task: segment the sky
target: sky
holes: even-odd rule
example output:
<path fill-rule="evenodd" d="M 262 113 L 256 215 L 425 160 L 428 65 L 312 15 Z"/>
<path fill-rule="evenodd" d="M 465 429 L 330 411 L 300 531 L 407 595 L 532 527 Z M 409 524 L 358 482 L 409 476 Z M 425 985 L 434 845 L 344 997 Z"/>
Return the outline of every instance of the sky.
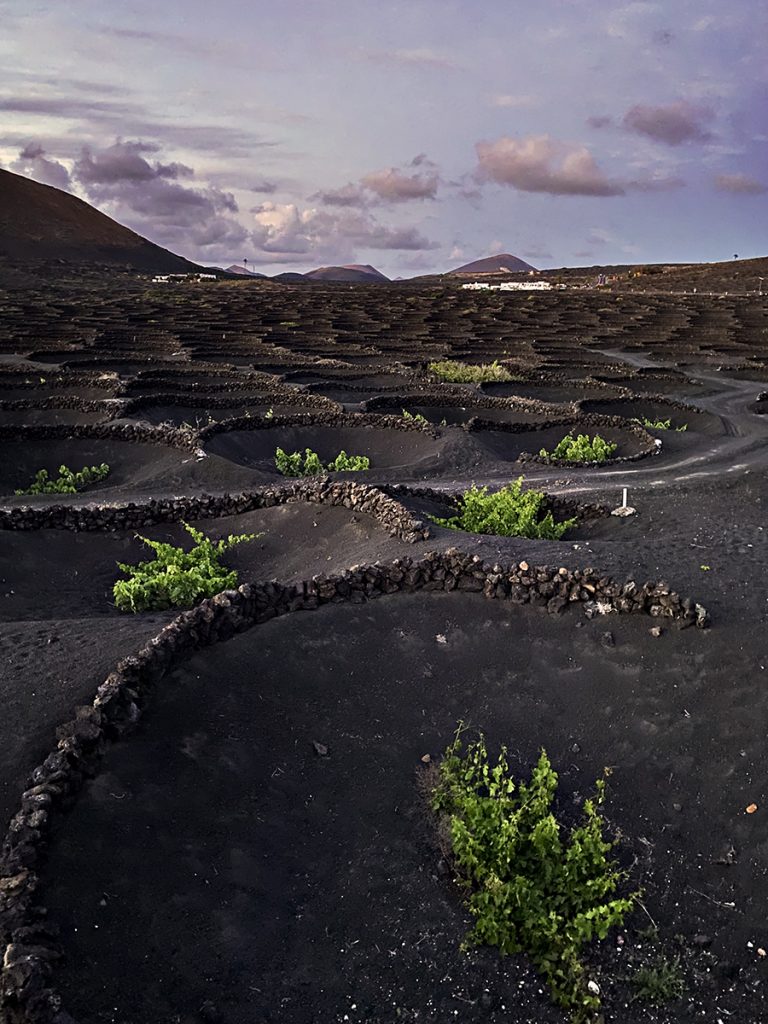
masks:
<path fill-rule="evenodd" d="M 152 240 L 201 263 L 225 266 L 236 262 L 269 274 L 333 264 L 370 263 L 391 277 L 443 271 L 492 253 L 510 252 L 541 268 L 619 263 L 711 261 L 768 254 L 768 6 L 756 0 L 594 3 L 583 0 L 441 0 L 276 0 L 164 0 L 0 0 L 0 166 L 74 193 Z"/>

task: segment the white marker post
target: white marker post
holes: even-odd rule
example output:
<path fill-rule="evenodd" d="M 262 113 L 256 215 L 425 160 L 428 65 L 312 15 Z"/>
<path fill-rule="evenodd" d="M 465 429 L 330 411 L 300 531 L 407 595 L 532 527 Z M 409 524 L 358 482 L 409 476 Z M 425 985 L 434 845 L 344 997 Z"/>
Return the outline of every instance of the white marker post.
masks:
<path fill-rule="evenodd" d="M 624 517 L 633 516 L 637 510 L 627 505 L 628 492 L 628 488 L 624 487 L 622 490 L 622 504 L 611 512 L 611 516 Z"/>

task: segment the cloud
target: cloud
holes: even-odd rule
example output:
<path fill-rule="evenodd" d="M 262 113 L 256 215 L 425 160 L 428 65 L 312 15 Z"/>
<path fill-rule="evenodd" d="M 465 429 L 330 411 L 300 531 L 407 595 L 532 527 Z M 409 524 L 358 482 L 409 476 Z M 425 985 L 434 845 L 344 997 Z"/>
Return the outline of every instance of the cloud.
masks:
<path fill-rule="evenodd" d="M 678 176 L 672 175 L 663 175 L 659 174 L 648 177 L 630 180 L 625 183 L 626 189 L 644 192 L 662 192 L 673 191 L 686 186 L 685 180 Z"/>
<path fill-rule="evenodd" d="M 370 172 L 362 177 L 358 183 L 350 183 L 335 189 L 322 190 L 309 197 L 309 201 L 315 201 L 331 206 L 363 209 L 375 204 L 392 204 L 416 200 L 435 199 L 440 182 L 438 167 L 422 152 L 412 159 L 405 170 L 394 167 Z"/>
<path fill-rule="evenodd" d="M 613 125 L 613 118 L 608 115 L 594 115 L 587 118 L 587 125 L 592 128 L 597 129 L 602 129 Z"/>
<path fill-rule="evenodd" d="M 623 194 L 624 190 L 621 184 L 606 177 L 586 147 L 569 145 L 553 139 L 546 135 L 519 138 L 503 137 L 492 143 L 480 142 L 476 144 L 479 164 L 478 173 L 481 178 L 512 187 L 521 191 L 565 195 L 612 196 Z"/>
<path fill-rule="evenodd" d="M 194 178 L 194 169 L 184 164 L 148 158 L 159 153 L 158 145 L 140 140 L 120 140 L 103 148 L 84 147 L 72 170 L 72 179 L 85 193 L 90 201 L 133 229 L 165 245 L 207 259 L 213 246 L 222 249 L 246 241 L 249 232 L 233 215 L 238 214 L 238 206 L 232 194 L 210 185 L 199 186 L 185 181 Z"/>
<path fill-rule="evenodd" d="M 496 107 L 518 109 L 531 108 L 539 105 L 541 101 L 538 97 L 532 95 L 496 94 L 490 98 L 491 105 Z"/>
<path fill-rule="evenodd" d="M 249 191 L 260 194 L 272 194 L 276 192 L 278 187 L 276 182 L 265 179 L 260 179 L 251 183 L 248 187 Z"/>
<path fill-rule="evenodd" d="M 456 180 L 450 180 L 446 183 L 448 188 L 454 190 L 456 196 L 468 202 L 477 209 L 482 198 L 482 191 L 478 186 L 478 182 L 476 174 L 465 174 Z"/>
<path fill-rule="evenodd" d="M 78 122 L 77 137 L 81 140 L 90 136 L 97 138 L 118 133 L 146 139 L 161 140 L 164 145 L 215 153 L 217 157 L 252 157 L 254 148 L 276 147 L 279 143 L 258 135 L 246 127 L 219 123 L 179 121 L 172 118 L 156 117 L 140 104 L 120 99 L 93 99 L 74 94 L 62 95 L 60 91 L 39 95 L 0 95 L 0 111 L 42 118 L 46 121 Z M 94 92 L 113 92 L 94 85 Z M 69 147 L 74 131 L 70 129 Z"/>
<path fill-rule="evenodd" d="M 628 110 L 623 119 L 623 127 L 629 131 L 649 137 L 655 141 L 674 146 L 689 142 L 706 142 L 712 137 L 705 126 L 714 119 L 714 111 L 708 106 L 679 101 L 671 104 L 659 106 L 637 105 Z"/>
<path fill-rule="evenodd" d="M 223 250 L 239 245 L 249 237 L 249 233 L 243 225 L 229 218 L 214 216 L 192 229 L 190 235 L 193 244 L 199 248 L 204 249 L 214 245 Z"/>
<path fill-rule="evenodd" d="M 656 44 L 662 46 L 668 46 L 674 41 L 675 35 L 670 29 L 657 29 L 652 34 L 652 41 Z"/>
<path fill-rule="evenodd" d="M 620 6 L 610 11 L 605 23 L 605 31 L 608 36 L 616 39 L 631 40 L 637 38 L 639 34 L 645 34 L 640 22 L 647 16 L 656 14 L 659 10 L 658 4 L 646 2 L 642 0 L 632 0 L 632 2 Z"/>
<path fill-rule="evenodd" d="M 70 174 L 66 167 L 58 161 L 48 158 L 43 147 L 37 143 L 30 143 L 20 151 L 17 159 L 10 165 L 12 170 L 32 178 L 37 181 L 66 191 L 70 186 Z"/>
<path fill-rule="evenodd" d="M 717 190 L 733 194 L 746 195 L 754 195 L 768 193 L 768 185 L 765 184 L 743 173 L 734 173 L 732 174 L 720 174 L 715 177 L 715 186 Z"/>
<path fill-rule="evenodd" d="M 84 147 L 80 158 L 75 165 L 75 175 L 85 185 L 146 182 L 161 178 L 173 179 L 193 176 L 192 168 L 180 163 L 173 162 L 168 164 L 150 163 L 143 154 L 155 153 L 160 149 L 157 145 L 140 141 L 118 142 L 108 147 L 95 152 L 89 147 Z"/>
<path fill-rule="evenodd" d="M 427 47 L 403 49 L 376 51 L 365 51 L 364 57 L 373 62 L 404 67 L 427 69 L 459 70 L 461 66 L 456 60 L 449 56 Z"/>
<path fill-rule="evenodd" d="M 347 209 L 329 211 L 312 208 L 302 209 L 295 204 L 281 204 L 266 202 L 254 210 L 255 227 L 251 238 L 263 253 L 270 255 L 292 255 L 303 254 L 321 260 L 347 261 L 359 249 L 422 251 L 436 248 L 436 244 L 425 238 L 415 227 L 389 227 L 378 222 L 369 212 Z"/>
<path fill-rule="evenodd" d="M 75 96 L 64 96 L 58 95 L 24 96 L 10 96 L 0 97 L 0 111 L 41 116 L 47 118 L 62 118 L 68 120 L 84 119 L 94 123 L 117 122 L 130 116 L 142 114 L 142 108 L 131 102 L 108 100 L 85 99 Z"/>
<path fill-rule="evenodd" d="M 351 182 L 336 189 L 323 190 L 310 196 L 309 200 L 313 202 L 320 202 L 325 205 L 343 207 L 352 207 L 365 208 L 369 203 L 369 199 L 362 187 Z"/>
<path fill-rule="evenodd" d="M 371 172 L 361 179 L 362 186 L 370 191 L 380 199 L 386 202 L 392 203 L 435 198 L 440 178 L 437 170 L 422 153 L 413 160 L 410 167 L 426 169 L 410 174 L 393 167 L 383 170 Z"/>

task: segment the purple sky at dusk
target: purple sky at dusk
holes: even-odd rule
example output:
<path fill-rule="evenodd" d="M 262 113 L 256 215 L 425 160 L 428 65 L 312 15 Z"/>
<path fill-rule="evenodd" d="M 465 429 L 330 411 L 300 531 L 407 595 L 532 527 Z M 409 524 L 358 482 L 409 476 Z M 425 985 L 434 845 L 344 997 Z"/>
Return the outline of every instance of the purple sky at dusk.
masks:
<path fill-rule="evenodd" d="M 714 260 L 768 253 L 768 8 L 751 0 L 606 3 L 542 0 L 536 4 L 464 0 L 383 2 L 369 0 L 187 1 L 103 3 L 96 0 L 0 0 L 0 166 L 73 192 L 144 235 L 192 259 L 224 266 L 244 258 L 261 271 L 306 270 L 329 263 L 370 262 L 391 276 L 441 271 L 494 252 L 509 251 L 538 266 Z"/>

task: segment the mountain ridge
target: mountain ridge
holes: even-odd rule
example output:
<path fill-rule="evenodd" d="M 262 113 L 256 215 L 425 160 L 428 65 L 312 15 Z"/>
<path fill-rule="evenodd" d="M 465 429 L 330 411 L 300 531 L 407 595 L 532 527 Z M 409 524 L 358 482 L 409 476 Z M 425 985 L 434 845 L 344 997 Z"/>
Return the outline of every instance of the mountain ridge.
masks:
<path fill-rule="evenodd" d="M 185 273 L 200 271 L 204 268 L 152 242 L 116 221 L 77 196 L 0 168 L 0 256 L 10 260 L 27 261 L 64 260 L 73 264 L 92 263 L 106 263 L 147 272 Z"/>
<path fill-rule="evenodd" d="M 510 253 L 502 253 L 476 260 L 449 271 L 448 275 L 461 274 L 504 273 L 536 272 L 538 269 Z"/>

